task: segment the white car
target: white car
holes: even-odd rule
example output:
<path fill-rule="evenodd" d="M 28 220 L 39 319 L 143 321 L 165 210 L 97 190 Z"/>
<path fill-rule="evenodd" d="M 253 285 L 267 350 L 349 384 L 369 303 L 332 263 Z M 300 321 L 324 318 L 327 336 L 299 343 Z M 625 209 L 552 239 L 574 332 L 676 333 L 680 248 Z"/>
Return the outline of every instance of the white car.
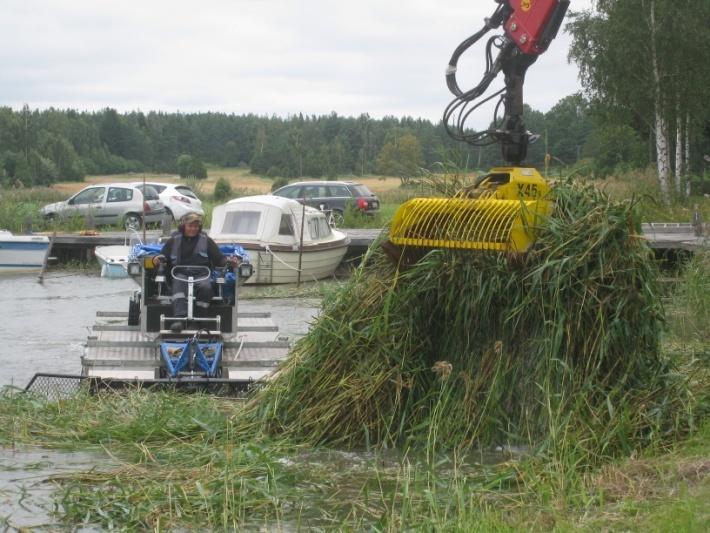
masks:
<path fill-rule="evenodd" d="M 201 201 L 188 185 L 175 184 L 156 182 L 145 182 L 157 191 L 159 196 L 165 207 L 166 213 L 170 214 L 175 221 L 179 221 L 186 213 L 195 212 L 204 215 Z M 142 185 L 142 182 L 137 182 L 132 185 Z"/>
<path fill-rule="evenodd" d="M 136 229 L 140 227 L 145 217 L 146 224 L 159 224 L 165 213 L 165 208 L 155 189 L 151 187 L 146 187 L 145 196 L 142 191 L 142 187 L 124 183 L 114 183 L 110 184 L 98 184 L 86 187 L 65 201 L 53 203 L 40 208 L 40 213 L 45 219 L 81 217 L 92 217 L 96 225 L 105 225 L 122 224 L 125 228 Z"/>

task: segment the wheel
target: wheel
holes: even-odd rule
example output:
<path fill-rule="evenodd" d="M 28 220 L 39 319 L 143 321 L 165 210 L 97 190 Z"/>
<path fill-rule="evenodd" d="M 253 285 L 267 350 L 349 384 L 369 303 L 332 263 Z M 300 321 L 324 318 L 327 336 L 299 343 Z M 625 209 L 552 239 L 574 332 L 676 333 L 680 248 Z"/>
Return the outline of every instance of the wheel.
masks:
<path fill-rule="evenodd" d="M 130 230 L 136 230 L 141 228 L 142 220 L 140 215 L 133 213 L 129 213 L 124 216 L 124 225 L 125 229 Z"/>
<path fill-rule="evenodd" d="M 344 215 L 342 211 L 337 210 L 333 210 L 333 211 L 330 218 L 331 224 L 334 227 L 341 227 L 344 223 Z"/>
<path fill-rule="evenodd" d="M 128 326 L 136 326 L 140 324 L 140 301 L 135 301 L 132 299 L 129 300 L 128 321 Z"/>

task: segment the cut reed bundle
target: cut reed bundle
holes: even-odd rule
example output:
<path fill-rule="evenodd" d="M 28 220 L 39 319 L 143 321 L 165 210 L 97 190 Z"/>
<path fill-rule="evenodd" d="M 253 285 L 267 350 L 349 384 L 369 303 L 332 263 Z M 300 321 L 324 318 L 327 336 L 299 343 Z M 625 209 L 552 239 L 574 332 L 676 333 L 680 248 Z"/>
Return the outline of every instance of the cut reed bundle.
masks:
<path fill-rule="evenodd" d="M 307 442 L 354 446 L 373 445 L 390 446 L 416 442 L 447 447 L 515 443 L 581 446 L 592 454 L 604 454 L 635 445 L 668 424 L 673 402 L 665 379 L 666 365 L 658 346 L 663 314 L 656 286 L 657 274 L 648 248 L 638 236 L 633 202 L 613 202 L 593 188 L 564 183 L 554 188 L 555 211 L 540 229 L 534 249 L 522 257 L 435 249 L 406 271 L 395 267 L 376 243 L 349 284 L 326 301 L 321 314 L 308 335 L 300 340 L 274 380 L 251 400 L 244 419 L 272 434 L 285 434 Z"/>

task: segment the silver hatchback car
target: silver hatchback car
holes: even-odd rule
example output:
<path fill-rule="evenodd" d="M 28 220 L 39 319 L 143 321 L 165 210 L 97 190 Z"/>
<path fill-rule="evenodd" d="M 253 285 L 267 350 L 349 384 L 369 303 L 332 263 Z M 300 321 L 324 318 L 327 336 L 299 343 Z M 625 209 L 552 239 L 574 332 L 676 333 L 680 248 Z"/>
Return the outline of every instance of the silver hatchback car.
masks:
<path fill-rule="evenodd" d="M 83 189 L 65 201 L 49 204 L 40 209 L 40 214 L 47 219 L 60 218 L 65 219 L 77 216 L 82 217 L 92 216 L 96 225 L 113 225 L 120 224 L 127 228 L 135 229 L 140 228 L 143 222 L 147 224 L 160 223 L 165 212 L 165 208 L 155 189 L 149 186 L 145 186 L 145 195 L 142 185 L 138 186 L 120 183 L 92 185 Z"/>

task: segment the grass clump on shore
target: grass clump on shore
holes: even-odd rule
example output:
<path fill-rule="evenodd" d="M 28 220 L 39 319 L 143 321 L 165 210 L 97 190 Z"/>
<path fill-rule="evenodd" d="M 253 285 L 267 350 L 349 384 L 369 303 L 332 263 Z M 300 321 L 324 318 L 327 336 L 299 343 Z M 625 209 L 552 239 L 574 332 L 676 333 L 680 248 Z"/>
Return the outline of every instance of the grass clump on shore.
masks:
<path fill-rule="evenodd" d="M 378 248 L 373 248 L 364 265 L 343 291 L 327 301 L 320 317 L 269 386 L 255 396 L 248 409 L 253 427 L 264 427 L 271 435 L 283 435 L 309 443 L 354 447 L 377 446 L 439 445 L 446 448 L 515 444 L 544 448 L 556 455 L 589 463 L 621 453 L 628 453 L 678 429 L 687 398 L 682 385 L 672 379 L 672 361 L 661 354 L 659 342 L 664 316 L 656 284 L 657 274 L 650 252 L 639 237 L 633 201 L 613 202 L 593 188 L 562 183 L 555 189 L 555 212 L 539 231 L 535 248 L 522 257 L 435 249 L 406 271 L 397 269 Z"/>

